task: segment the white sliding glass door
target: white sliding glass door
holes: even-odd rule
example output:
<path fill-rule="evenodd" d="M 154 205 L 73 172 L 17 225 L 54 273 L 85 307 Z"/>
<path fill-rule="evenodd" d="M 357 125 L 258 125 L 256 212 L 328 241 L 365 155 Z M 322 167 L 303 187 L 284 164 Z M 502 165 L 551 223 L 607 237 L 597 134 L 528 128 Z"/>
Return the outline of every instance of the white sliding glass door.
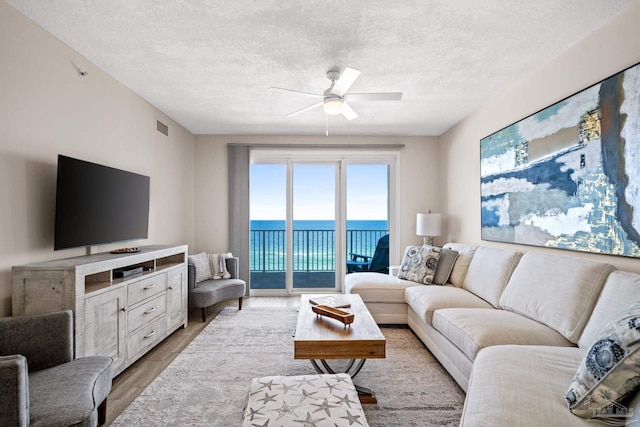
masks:
<path fill-rule="evenodd" d="M 342 291 L 345 274 L 355 271 L 366 271 L 373 264 L 387 272 L 389 248 L 394 246 L 393 236 L 395 212 L 394 191 L 397 155 L 367 156 L 361 152 L 347 154 L 307 150 L 288 152 L 252 150 L 250 186 L 250 284 L 252 295 L 282 295 L 298 293 Z M 386 244 L 386 259 L 378 249 Z M 353 265 L 354 254 L 359 255 L 357 266 Z"/>

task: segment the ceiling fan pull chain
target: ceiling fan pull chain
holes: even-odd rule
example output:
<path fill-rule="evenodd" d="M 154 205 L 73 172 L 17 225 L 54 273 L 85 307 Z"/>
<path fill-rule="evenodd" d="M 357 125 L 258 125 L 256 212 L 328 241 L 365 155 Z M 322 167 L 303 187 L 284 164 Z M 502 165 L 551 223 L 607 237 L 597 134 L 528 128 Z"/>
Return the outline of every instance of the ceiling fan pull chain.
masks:
<path fill-rule="evenodd" d="M 329 116 L 325 114 L 326 122 L 326 135 L 328 138 L 329 134 L 328 127 Z"/>

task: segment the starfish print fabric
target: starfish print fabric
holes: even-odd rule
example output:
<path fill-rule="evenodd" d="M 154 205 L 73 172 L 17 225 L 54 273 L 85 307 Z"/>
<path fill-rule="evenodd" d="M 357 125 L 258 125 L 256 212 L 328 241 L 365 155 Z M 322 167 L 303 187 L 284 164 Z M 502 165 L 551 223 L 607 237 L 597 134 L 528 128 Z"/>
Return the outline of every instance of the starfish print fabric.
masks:
<path fill-rule="evenodd" d="M 353 426 L 361 427 L 368 426 L 366 419 L 358 398 L 358 394 L 349 375 L 345 374 L 326 374 L 322 375 L 286 376 L 276 376 L 253 378 L 243 415 L 243 427 L 265 426 L 270 427 L 299 425 L 311 427 L 336 426 Z"/>

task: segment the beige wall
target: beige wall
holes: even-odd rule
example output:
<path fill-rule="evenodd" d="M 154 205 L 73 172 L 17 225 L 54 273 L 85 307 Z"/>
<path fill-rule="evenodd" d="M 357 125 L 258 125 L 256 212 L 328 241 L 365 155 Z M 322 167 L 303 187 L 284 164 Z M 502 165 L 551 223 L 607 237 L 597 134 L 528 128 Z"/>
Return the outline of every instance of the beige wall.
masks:
<path fill-rule="evenodd" d="M 429 211 L 440 212 L 439 200 L 440 176 L 437 164 L 439 156 L 437 138 L 431 137 L 336 137 L 314 136 L 229 136 L 196 136 L 196 143 L 196 204 L 195 217 L 196 237 L 195 244 L 189 251 L 225 251 L 228 240 L 227 226 L 228 222 L 227 203 L 227 143 L 256 144 L 306 144 L 310 145 L 333 144 L 401 144 L 405 146 L 400 153 L 399 214 L 400 234 L 399 247 L 403 248 L 411 244 L 420 244 L 423 240 L 415 234 L 415 213 Z M 212 188 L 211 183 L 217 183 Z"/>
<path fill-rule="evenodd" d="M 62 154 L 151 176 L 151 196 L 149 239 L 126 243 L 130 246 L 158 243 L 177 244 L 191 244 L 193 240 L 193 166 L 194 136 L 78 54 L 40 28 L 4 2 L 0 3 L 0 316 L 11 314 L 11 266 L 44 260 L 84 255 L 84 248 L 53 252 L 53 238 L 57 155 Z M 155 131 L 157 118 L 169 126 L 169 138 Z M 84 79 L 79 78 L 75 66 L 89 72 Z M 109 250 L 126 244 L 99 246 L 98 251 Z"/>
<path fill-rule="evenodd" d="M 497 246 L 524 251 L 542 249 L 516 245 L 482 242 L 480 236 L 479 140 L 484 137 L 640 61 L 640 5 L 635 5 L 621 16 L 579 43 L 547 65 L 537 70 L 523 82 L 487 104 L 440 137 L 441 167 L 447 178 L 442 202 L 450 220 L 447 230 L 447 240 L 475 244 Z M 628 258 L 592 255 L 575 252 L 547 249 L 551 253 L 591 258 L 611 263 L 623 269 L 640 272 L 640 260 Z"/>

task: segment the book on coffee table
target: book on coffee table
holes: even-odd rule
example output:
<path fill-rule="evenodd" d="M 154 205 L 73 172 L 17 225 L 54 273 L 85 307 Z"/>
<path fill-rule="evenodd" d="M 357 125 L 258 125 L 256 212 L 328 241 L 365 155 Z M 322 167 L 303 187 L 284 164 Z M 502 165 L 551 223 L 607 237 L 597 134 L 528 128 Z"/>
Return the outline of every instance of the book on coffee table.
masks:
<path fill-rule="evenodd" d="M 349 300 L 345 297 L 341 295 L 330 295 L 332 296 L 327 296 L 313 297 L 309 299 L 310 304 L 315 305 L 322 305 L 327 306 L 333 308 L 347 308 L 351 307 Z"/>

